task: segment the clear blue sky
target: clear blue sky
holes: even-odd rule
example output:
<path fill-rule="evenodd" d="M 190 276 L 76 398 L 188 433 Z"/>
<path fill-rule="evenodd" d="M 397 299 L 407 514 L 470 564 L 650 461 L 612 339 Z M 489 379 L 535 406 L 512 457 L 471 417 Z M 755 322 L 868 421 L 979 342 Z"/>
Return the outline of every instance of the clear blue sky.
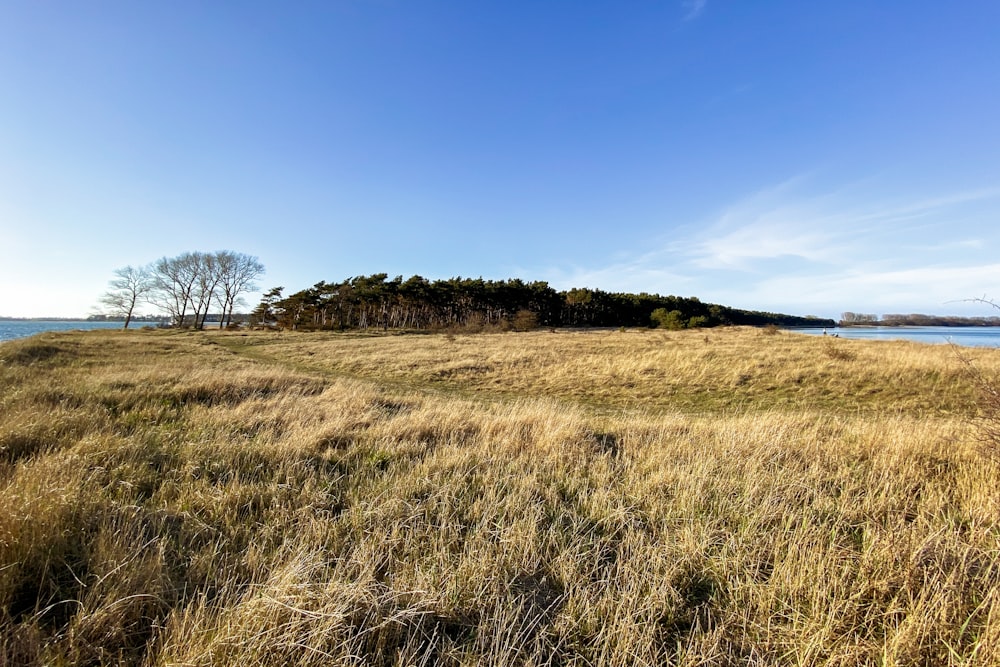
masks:
<path fill-rule="evenodd" d="M 572 287 L 682 295 L 738 307 L 830 316 L 851 311 L 993 314 L 988 308 L 956 301 L 1000 292 L 1000 2 L 735 0 L 535 1 L 340 0 L 281 2 L 174 0 L 164 2 L 7 0 L 0 5 L 0 316 L 73 316 L 91 313 L 114 268 L 190 251 L 230 249 L 258 256 L 268 269 L 260 287 L 284 286 L 289 291 L 365 273 L 548 280 L 558 290 Z"/>

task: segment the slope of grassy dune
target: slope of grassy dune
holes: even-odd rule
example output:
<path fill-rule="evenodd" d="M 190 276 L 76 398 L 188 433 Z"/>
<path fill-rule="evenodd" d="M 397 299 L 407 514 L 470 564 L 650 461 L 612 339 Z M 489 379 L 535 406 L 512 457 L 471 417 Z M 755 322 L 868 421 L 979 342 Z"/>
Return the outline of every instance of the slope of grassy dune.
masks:
<path fill-rule="evenodd" d="M 965 365 L 951 348 L 838 340 L 744 330 L 710 332 L 542 333 L 446 337 L 134 332 L 52 333 L 0 346 L 0 664 L 319 665 L 1000 664 L 1000 470 L 976 440 L 977 400 Z M 967 359 L 988 375 L 1000 371 L 995 350 L 968 350 Z"/>
<path fill-rule="evenodd" d="M 249 354 L 261 354 L 301 369 L 414 386 L 497 394 L 543 396 L 608 408 L 639 408 L 646 411 L 706 412 L 771 409 L 817 409 L 836 412 L 968 413 L 975 402 L 975 388 L 952 349 L 899 341 L 871 345 L 832 337 L 820 339 L 788 334 L 768 335 L 754 328 L 673 332 L 641 330 L 458 336 L 333 337 L 320 334 L 288 334 L 261 338 L 229 339 L 226 344 Z"/>

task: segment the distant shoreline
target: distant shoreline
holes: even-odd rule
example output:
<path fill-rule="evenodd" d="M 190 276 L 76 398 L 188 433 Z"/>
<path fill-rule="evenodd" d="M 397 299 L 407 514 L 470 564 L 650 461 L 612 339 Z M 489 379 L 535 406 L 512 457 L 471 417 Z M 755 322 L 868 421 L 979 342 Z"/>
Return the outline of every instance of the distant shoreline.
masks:
<path fill-rule="evenodd" d="M 110 318 L 66 317 L 18 317 L 0 316 L 0 321 L 5 322 L 15 321 L 18 322 L 124 322 L 124 318 Z M 133 317 L 130 322 L 158 322 L 165 321 L 166 318 L 161 317 L 155 318 L 148 317 L 142 318 Z"/>
<path fill-rule="evenodd" d="M 1000 327 L 1000 322 L 971 323 L 956 322 L 954 323 L 912 324 L 872 323 L 874 324 L 841 324 L 833 328 L 854 329 L 868 329 L 887 328 L 896 329 L 919 328 L 995 328 Z"/>

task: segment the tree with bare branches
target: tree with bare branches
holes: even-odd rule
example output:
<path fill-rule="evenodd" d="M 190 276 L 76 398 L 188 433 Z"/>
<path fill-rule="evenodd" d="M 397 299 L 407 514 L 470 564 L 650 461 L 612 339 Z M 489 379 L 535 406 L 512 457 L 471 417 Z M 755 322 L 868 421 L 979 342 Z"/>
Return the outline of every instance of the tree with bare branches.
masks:
<path fill-rule="evenodd" d="M 264 267 L 257 257 L 230 251 L 222 251 L 215 254 L 216 269 L 219 280 L 219 291 L 216 296 L 217 302 L 220 307 L 220 328 L 231 325 L 233 310 L 240 301 L 242 294 L 258 289 L 255 282 L 264 272 Z"/>
<path fill-rule="evenodd" d="M 190 326 L 203 328 L 213 306 L 218 306 L 219 328 L 232 324 L 234 307 L 242 303 L 242 295 L 257 288 L 255 282 L 264 272 L 264 267 L 257 257 L 225 250 L 211 253 L 199 252 L 187 252 L 174 257 L 163 257 L 144 268 L 125 267 L 115 271 L 117 278 L 111 282 L 111 289 L 99 299 L 112 314 L 126 317 L 126 328 L 138 301 L 142 299 L 169 317 L 173 326 Z"/>
<path fill-rule="evenodd" d="M 102 305 L 106 307 L 111 315 L 124 317 L 124 324 L 123 329 L 127 329 L 133 317 L 137 303 L 142 298 L 150 292 L 153 287 L 152 277 L 146 268 L 137 268 L 129 265 L 113 271 L 116 277 L 109 282 L 110 289 L 103 294 L 99 300 Z"/>

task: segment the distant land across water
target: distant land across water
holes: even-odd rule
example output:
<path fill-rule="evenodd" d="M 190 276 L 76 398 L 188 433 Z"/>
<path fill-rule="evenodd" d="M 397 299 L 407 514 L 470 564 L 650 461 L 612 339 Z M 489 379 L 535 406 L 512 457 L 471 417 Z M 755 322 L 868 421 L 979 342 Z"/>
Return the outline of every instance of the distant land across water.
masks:
<path fill-rule="evenodd" d="M 871 326 L 848 326 L 850 327 L 820 328 L 796 328 L 791 330 L 799 333 L 834 336 L 850 339 L 891 340 L 905 340 L 933 344 L 952 344 L 969 347 L 1000 347 L 1000 327 L 992 326 L 926 326 Z"/>

